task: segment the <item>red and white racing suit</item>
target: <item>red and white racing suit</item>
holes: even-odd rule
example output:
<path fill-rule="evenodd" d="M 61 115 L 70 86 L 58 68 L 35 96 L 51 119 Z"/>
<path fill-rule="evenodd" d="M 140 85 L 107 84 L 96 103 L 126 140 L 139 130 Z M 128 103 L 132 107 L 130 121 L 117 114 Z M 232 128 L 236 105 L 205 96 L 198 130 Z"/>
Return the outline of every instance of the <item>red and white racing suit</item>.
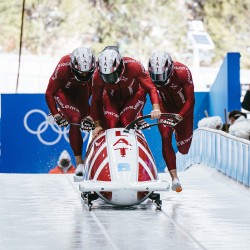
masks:
<path fill-rule="evenodd" d="M 70 55 L 65 55 L 67 56 L 62 57 L 57 66 L 49 81 L 45 96 L 47 104 L 53 116 L 58 113 L 57 105 L 64 116 L 70 124 L 69 135 L 70 144 L 75 156 L 82 155 L 82 150 L 83 142 L 81 132 L 79 126 L 73 125 L 70 123 L 80 124 L 81 120 L 88 115 L 90 110 L 89 105 L 89 98 L 92 93 L 92 80 L 85 82 L 81 82 L 77 81 L 71 71 L 70 62 Z"/>
<path fill-rule="evenodd" d="M 179 152 L 183 154 L 187 154 L 189 150 L 191 144 L 193 132 L 193 114 L 195 101 L 194 94 L 194 87 L 191 73 L 188 67 L 178 62 L 174 62 L 174 65 L 172 74 L 167 85 L 161 87 L 157 87 L 158 92 L 160 97 L 160 105 L 162 113 L 176 113 L 182 116 L 183 120 L 177 124 L 174 128 L 177 145 Z M 176 158 L 174 150 L 172 144 L 172 139 L 173 129 L 165 125 L 161 124 L 158 126 L 161 134 L 162 140 L 162 151 L 164 159 L 169 170 L 176 169 Z M 162 120 L 162 118 L 158 120 Z"/>
<path fill-rule="evenodd" d="M 142 111 L 146 101 L 146 94 L 149 93 L 152 104 L 159 104 L 159 100 L 156 88 L 140 62 L 134 59 L 127 57 L 123 57 L 124 65 L 125 68 L 120 81 L 115 84 L 109 84 L 104 82 L 99 74 L 98 70 L 95 71 L 93 79 L 93 92 L 91 106 L 91 115 L 95 121 L 101 120 L 103 111 L 106 127 L 107 128 L 124 127 L 136 118 Z"/>

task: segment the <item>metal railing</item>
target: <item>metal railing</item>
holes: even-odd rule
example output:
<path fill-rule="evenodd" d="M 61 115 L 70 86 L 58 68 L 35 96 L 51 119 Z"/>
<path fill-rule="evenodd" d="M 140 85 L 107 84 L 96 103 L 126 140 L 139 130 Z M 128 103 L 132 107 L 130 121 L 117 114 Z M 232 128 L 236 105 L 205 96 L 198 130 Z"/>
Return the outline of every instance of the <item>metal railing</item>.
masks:
<path fill-rule="evenodd" d="M 233 136 L 223 131 L 206 128 L 201 128 L 194 131 L 193 139 L 188 155 L 183 155 L 178 152 L 177 155 L 177 171 L 183 171 L 192 165 L 197 164 L 203 164 L 214 168 L 228 176 L 240 182 L 249 187 L 250 185 L 250 141 Z"/>

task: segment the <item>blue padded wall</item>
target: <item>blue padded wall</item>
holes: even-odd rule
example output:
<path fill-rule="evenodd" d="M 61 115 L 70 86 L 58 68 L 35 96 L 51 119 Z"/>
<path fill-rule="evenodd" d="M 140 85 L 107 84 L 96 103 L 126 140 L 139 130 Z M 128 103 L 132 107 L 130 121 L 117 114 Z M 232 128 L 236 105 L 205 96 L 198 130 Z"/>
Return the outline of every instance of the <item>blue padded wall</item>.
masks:
<path fill-rule="evenodd" d="M 214 83 L 211 87 L 210 91 L 209 100 L 209 116 L 221 116 L 225 123 L 224 112 L 225 108 L 227 112 L 231 111 L 235 109 L 241 110 L 240 97 L 241 88 L 240 85 L 240 53 L 227 53 L 224 59 L 218 74 Z"/>

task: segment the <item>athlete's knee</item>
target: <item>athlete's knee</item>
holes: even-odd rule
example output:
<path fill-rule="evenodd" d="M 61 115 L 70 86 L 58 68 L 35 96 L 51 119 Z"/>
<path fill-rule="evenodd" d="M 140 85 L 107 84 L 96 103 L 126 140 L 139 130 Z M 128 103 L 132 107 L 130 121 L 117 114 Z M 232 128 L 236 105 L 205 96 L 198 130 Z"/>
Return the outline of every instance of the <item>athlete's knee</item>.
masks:
<path fill-rule="evenodd" d="M 162 124 L 161 124 L 157 126 L 159 127 L 158 128 L 160 133 L 163 138 L 167 137 L 172 138 L 173 131 L 172 128 L 169 127 Z"/>
<path fill-rule="evenodd" d="M 189 146 L 182 147 L 178 147 L 178 151 L 182 154 L 184 154 L 182 155 L 188 154 L 190 148 L 190 144 Z"/>
<path fill-rule="evenodd" d="M 190 137 L 186 139 L 181 141 L 177 141 L 177 143 L 178 151 L 182 154 L 188 154 L 191 144 L 192 140 L 192 134 Z"/>
<path fill-rule="evenodd" d="M 179 152 L 183 155 L 184 155 L 188 154 L 189 150 L 185 150 L 181 149 L 181 151 L 179 148 Z"/>

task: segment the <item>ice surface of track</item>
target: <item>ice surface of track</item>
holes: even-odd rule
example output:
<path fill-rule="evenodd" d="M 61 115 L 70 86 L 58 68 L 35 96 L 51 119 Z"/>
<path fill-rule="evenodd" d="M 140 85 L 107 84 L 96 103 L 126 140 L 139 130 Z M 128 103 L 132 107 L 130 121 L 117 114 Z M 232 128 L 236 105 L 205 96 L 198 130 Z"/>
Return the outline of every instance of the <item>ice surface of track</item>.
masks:
<path fill-rule="evenodd" d="M 183 192 L 178 194 L 171 191 L 160 194 L 163 201 L 162 211 L 155 210 L 155 207 L 149 204 L 127 209 L 116 209 L 106 206 L 94 209 L 90 212 L 82 201 L 78 189 L 78 185 L 72 181 L 72 175 L 48 175 L 0 174 L 0 250 L 43 250 L 98 249 L 108 250 L 113 249 L 145 250 L 178 249 L 209 249 L 213 250 L 222 249 L 250 249 L 250 190 L 216 171 L 207 167 L 197 165 L 179 174 L 183 187 Z M 167 174 L 160 174 L 161 179 Z"/>

